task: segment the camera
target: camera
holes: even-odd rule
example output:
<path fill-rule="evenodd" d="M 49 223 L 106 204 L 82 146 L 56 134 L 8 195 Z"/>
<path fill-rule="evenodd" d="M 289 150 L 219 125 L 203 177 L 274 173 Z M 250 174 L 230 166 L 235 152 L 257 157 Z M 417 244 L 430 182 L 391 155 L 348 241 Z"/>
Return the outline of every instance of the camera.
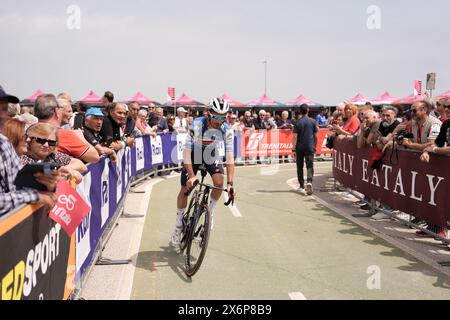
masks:
<path fill-rule="evenodd" d="M 398 145 L 402 145 L 404 137 L 405 138 L 411 139 L 415 136 L 413 134 L 408 132 L 404 130 L 400 131 L 395 135 L 395 140 L 396 140 Z"/>

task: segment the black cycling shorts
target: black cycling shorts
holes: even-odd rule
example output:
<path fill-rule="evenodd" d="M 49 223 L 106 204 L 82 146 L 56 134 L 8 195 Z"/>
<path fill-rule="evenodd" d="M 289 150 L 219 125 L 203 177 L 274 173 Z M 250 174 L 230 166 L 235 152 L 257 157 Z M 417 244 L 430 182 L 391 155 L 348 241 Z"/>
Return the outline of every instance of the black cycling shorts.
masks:
<path fill-rule="evenodd" d="M 212 164 L 203 164 L 203 165 L 206 169 L 207 172 L 212 176 L 217 173 L 224 174 L 223 164 L 219 163 L 218 164 L 214 163 Z M 181 184 L 184 188 L 187 184 L 188 179 L 189 181 L 189 176 L 187 170 L 183 167 L 181 174 Z M 200 166 L 200 164 L 193 164 L 193 168 L 194 174 L 197 174 L 198 169 Z"/>

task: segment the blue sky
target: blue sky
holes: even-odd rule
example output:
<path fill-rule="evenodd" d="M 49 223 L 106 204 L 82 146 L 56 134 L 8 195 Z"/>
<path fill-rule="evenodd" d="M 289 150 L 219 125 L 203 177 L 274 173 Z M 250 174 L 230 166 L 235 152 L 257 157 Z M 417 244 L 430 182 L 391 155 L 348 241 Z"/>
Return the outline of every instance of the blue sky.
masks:
<path fill-rule="evenodd" d="M 208 101 L 211 97 L 227 93 L 236 100 L 248 102 L 262 95 L 264 91 L 264 60 L 268 60 L 268 96 L 280 101 L 286 101 L 302 94 L 325 104 L 334 104 L 351 98 L 359 92 L 371 99 L 387 90 L 394 96 L 403 97 L 411 93 L 414 79 L 425 81 L 427 72 L 437 72 L 436 94 L 450 89 L 450 1 L 406 1 L 401 0 L 381 1 L 350 0 L 336 1 L 258 1 L 254 0 L 132 1 L 121 2 L 99 1 L 42 1 L 36 2 L 0 0 L 2 4 L 0 15 L 0 35 L 3 43 L 0 52 L 0 83 L 8 91 L 24 98 L 40 88 L 47 92 L 57 93 L 67 90 L 76 100 L 92 89 L 99 95 L 110 89 L 120 99 L 129 98 L 138 90 L 157 101 L 166 102 L 167 86 L 174 86 L 178 96 L 183 92 L 200 101 Z M 381 9 L 381 30 L 368 30 L 366 23 L 369 16 L 366 11 L 371 4 Z M 69 5 L 78 5 L 81 11 L 80 30 L 69 30 L 66 25 L 69 15 L 66 11 Z"/>

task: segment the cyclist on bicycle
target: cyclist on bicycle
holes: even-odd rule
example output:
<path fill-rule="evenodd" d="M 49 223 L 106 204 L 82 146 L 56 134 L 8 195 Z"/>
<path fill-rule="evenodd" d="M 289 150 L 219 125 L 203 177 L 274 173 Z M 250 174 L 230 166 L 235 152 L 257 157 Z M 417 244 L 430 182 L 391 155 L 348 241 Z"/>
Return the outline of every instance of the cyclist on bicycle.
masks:
<path fill-rule="evenodd" d="M 182 218 L 187 206 L 187 197 L 185 193 L 192 189 L 196 180 L 196 174 L 200 165 L 203 165 L 211 176 L 214 186 L 219 188 L 223 188 L 224 177 L 223 162 L 224 155 L 226 160 L 227 174 L 227 189 L 229 196 L 233 196 L 234 160 L 234 133 L 232 128 L 225 122 L 229 107 L 227 102 L 221 98 L 215 98 L 208 104 L 208 110 L 204 116 L 195 119 L 190 126 L 183 153 L 184 167 L 181 173 L 181 187 L 177 199 L 177 212 L 176 225 L 171 238 L 172 245 L 179 245 L 182 228 Z M 221 196 L 222 191 L 214 189 L 211 193 L 209 206 L 211 213 L 211 230 L 213 226 L 213 213 L 217 203 Z"/>

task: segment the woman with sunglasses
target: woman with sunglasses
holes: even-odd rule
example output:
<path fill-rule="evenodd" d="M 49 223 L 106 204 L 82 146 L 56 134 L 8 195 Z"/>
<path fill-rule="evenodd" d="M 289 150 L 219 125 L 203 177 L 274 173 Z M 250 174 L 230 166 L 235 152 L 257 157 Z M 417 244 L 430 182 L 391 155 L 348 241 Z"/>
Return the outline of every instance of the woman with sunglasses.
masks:
<path fill-rule="evenodd" d="M 184 162 L 184 166 L 181 173 L 181 187 L 177 199 L 177 216 L 175 229 L 172 235 L 171 241 L 173 245 L 179 245 L 182 228 L 182 218 L 187 206 L 187 197 L 185 193 L 192 189 L 196 180 L 196 174 L 199 167 L 203 164 L 210 175 L 212 179 L 214 186 L 218 188 L 223 188 L 224 177 L 223 161 L 224 155 L 226 160 L 227 174 L 227 191 L 231 197 L 234 193 L 233 185 L 234 173 L 234 134 L 233 130 L 226 122 L 227 115 L 229 108 L 227 101 L 220 98 L 214 98 L 209 104 L 204 116 L 195 119 L 189 128 L 183 154 Z M 214 209 L 222 194 L 222 190 L 212 190 L 209 206 L 211 211 L 211 230 L 213 227 L 213 217 Z"/>
<path fill-rule="evenodd" d="M 62 165 L 60 172 L 62 176 L 68 179 L 75 179 L 76 183 L 80 183 L 82 179 L 82 173 L 86 172 L 87 168 L 81 160 L 69 157 L 69 156 L 63 153 L 56 151 L 57 141 L 57 128 L 45 123 L 37 123 L 37 124 L 30 126 L 25 133 L 28 149 L 25 155 L 22 155 L 20 163 L 25 164 L 39 162 L 50 162 Z"/>

